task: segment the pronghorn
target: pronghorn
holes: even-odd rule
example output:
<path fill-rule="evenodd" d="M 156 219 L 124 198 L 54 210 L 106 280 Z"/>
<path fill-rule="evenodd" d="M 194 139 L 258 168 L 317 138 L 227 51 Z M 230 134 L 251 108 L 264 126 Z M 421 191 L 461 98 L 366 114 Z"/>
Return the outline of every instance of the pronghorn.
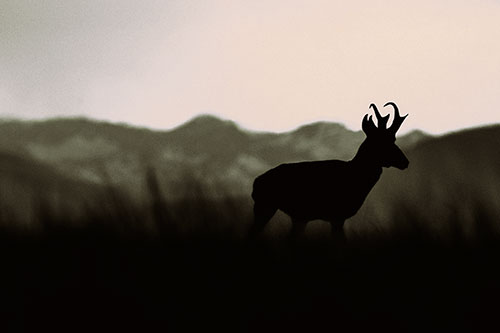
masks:
<path fill-rule="evenodd" d="M 400 116 L 398 108 L 394 102 L 388 102 L 384 106 L 392 105 L 395 115 L 392 125 L 387 129 L 388 115 L 382 117 L 375 104 L 370 104 L 369 108 L 373 108 L 378 122 L 378 128 L 374 123 L 371 116 L 365 115 L 362 122 L 362 128 L 367 137 L 359 148 L 353 159 L 349 161 L 329 160 L 282 164 L 257 177 L 254 182 L 252 196 L 254 203 L 254 223 L 250 230 L 250 237 L 256 236 L 273 216 L 278 209 L 290 216 L 292 220 L 292 237 L 296 237 L 304 232 L 307 222 L 318 219 L 330 222 L 333 237 L 343 240 L 344 234 L 343 227 L 345 220 L 355 215 L 369 193 L 381 176 L 382 167 L 395 167 L 402 170 L 408 168 L 409 162 L 405 155 L 395 143 L 395 134 L 407 116 Z"/>

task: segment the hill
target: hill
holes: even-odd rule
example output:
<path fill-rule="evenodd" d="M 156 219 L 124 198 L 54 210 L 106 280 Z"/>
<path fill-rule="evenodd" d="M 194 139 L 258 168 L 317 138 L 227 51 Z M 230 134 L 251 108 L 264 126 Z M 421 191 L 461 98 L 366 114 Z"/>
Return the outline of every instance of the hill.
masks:
<path fill-rule="evenodd" d="M 500 211 L 500 125 L 469 129 L 425 140 L 406 152 L 410 163 L 409 169 L 403 171 L 392 169 L 385 170 L 380 181 L 371 192 L 360 212 L 353 220 L 353 229 L 365 225 L 367 220 L 375 221 L 379 227 L 424 229 L 431 232 L 438 237 L 445 237 L 451 233 L 461 233 L 471 238 L 481 227 L 481 220 L 499 221 Z M 397 225 L 387 225 L 386 220 Z M 494 228 L 500 231 L 499 225 Z"/>
<path fill-rule="evenodd" d="M 85 119 L 56 119 L 35 122 L 5 121 L 0 123 L 0 134 L 3 139 L 0 143 L 3 190 L 4 205 L 13 206 L 15 202 L 30 202 L 34 193 L 67 193 L 61 196 L 77 201 L 84 197 L 91 198 L 88 191 L 101 191 L 103 185 L 115 185 L 140 198 L 147 196 L 149 189 L 145 182 L 148 169 L 154 169 L 163 193 L 169 198 L 204 194 L 211 197 L 232 196 L 248 197 L 254 177 L 271 167 L 286 162 L 335 158 L 347 160 L 353 156 L 364 137 L 364 133 L 350 131 L 340 124 L 320 122 L 306 125 L 286 133 L 255 133 L 240 128 L 233 122 L 206 115 L 198 117 L 170 131 L 156 131 L 119 124 L 113 124 Z M 410 160 L 410 168 L 404 171 L 387 168 L 358 214 L 348 224 L 352 232 L 363 233 L 369 225 L 384 229 L 404 226 L 389 224 L 398 219 L 393 216 L 414 216 L 418 223 L 438 233 L 449 231 L 451 227 L 440 222 L 455 219 L 460 228 L 474 229 L 475 214 L 483 213 L 494 214 L 500 213 L 500 173 L 499 169 L 500 125 L 475 128 L 436 137 L 417 131 L 398 138 L 398 143 Z M 13 198 L 28 198 L 23 201 Z"/>
<path fill-rule="evenodd" d="M 203 184 L 205 188 L 210 188 L 241 195 L 249 193 L 251 183 L 256 176 L 267 169 L 283 162 L 323 159 L 351 159 L 365 135 L 360 131 L 354 132 L 339 124 L 320 122 L 303 126 L 293 131 L 282 133 L 254 133 L 240 128 L 233 122 L 206 115 L 202 115 L 170 131 L 154 131 L 146 129 L 79 118 L 24 122 L 20 121 L 4 121 L 0 123 L 0 151 L 15 152 L 49 165 L 68 177 L 97 184 L 114 184 L 136 191 L 143 187 L 145 171 L 150 168 L 155 169 L 163 186 L 170 195 L 179 195 L 179 183 L 189 177 Z M 410 147 L 429 136 L 420 132 L 412 132 L 400 138 L 401 146 Z"/>

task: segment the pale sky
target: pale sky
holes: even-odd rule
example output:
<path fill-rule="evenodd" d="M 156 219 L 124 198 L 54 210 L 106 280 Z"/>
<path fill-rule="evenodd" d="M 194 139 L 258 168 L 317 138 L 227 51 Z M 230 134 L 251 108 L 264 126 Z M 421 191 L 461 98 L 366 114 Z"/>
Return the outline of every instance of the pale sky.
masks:
<path fill-rule="evenodd" d="M 130 0 L 0 0 L 0 117 L 41 118 L 57 116 L 82 116 L 161 129 L 169 129 L 201 113 L 211 113 L 237 122 L 247 129 L 285 131 L 313 121 L 331 121 L 343 123 L 357 131 L 370 103 L 375 102 L 381 107 L 386 101 L 396 101 L 403 114 L 410 113 L 400 132 L 419 128 L 434 134 L 462 128 L 500 122 L 500 0 L 467 1 L 457 0 L 384 1 L 284 0 L 174 0 L 167 1 Z"/>

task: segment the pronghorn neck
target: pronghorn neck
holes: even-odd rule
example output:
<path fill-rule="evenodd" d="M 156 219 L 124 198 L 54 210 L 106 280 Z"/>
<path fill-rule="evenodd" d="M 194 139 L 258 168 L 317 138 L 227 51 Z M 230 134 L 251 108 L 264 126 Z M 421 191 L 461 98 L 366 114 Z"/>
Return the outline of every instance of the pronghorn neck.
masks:
<path fill-rule="evenodd" d="M 380 174 L 382 171 L 382 166 L 379 160 L 377 152 L 373 151 L 373 147 L 370 146 L 366 139 L 360 146 L 356 154 L 351 161 L 352 165 L 353 165 L 360 169 L 368 171 L 372 171 Z"/>

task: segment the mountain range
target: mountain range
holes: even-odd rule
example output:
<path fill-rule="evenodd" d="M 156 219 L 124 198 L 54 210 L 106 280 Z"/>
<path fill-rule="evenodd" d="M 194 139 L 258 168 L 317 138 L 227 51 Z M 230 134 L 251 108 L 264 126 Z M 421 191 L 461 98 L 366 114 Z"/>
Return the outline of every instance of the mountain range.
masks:
<path fill-rule="evenodd" d="M 352 131 L 340 124 L 323 122 L 312 123 L 284 133 L 253 132 L 241 128 L 233 122 L 204 114 L 170 131 L 159 131 L 80 118 L 33 121 L 5 120 L 0 122 L 0 213 L 19 212 L 25 215 L 39 198 L 61 202 L 77 202 L 95 198 L 95 193 L 110 185 L 139 199 L 148 195 L 147 177 L 153 171 L 166 199 L 194 196 L 226 197 L 243 197 L 248 203 L 253 179 L 259 174 L 281 163 L 309 160 L 334 159 L 348 160 L 353 157 L 365 136 L 362 131 Z M 412 216 L 438 231 L 444 228 L 441 222 L 454 216 L 472 230 L 475 217 L 479 211 L 495 215 L 500 213 L 500 124 L 473 128 L 438 136 L 431 136 L 421 131 L 414 131 L 397 138 L 397 143 L 410 159 L 410 167 L 404 171 L 391 168 L 385 171 L 358 214 L 351 219 L 350 228 L 355 230 L 369 219 L 380 226 L 379 221 L 395 221 L 394 216 Z"/>
<path fill-rule="evenodd" d="M 78 181 L 96 184 L 112 184 L 124 187 L 129 190 L 141 188 L 147 169 L 153 169 L 169 195 L 183 194 L 180 185 L 186 177 L 190 177 L 209 188 L 236 194 L 249 193 L 252 180 L 260 173 L 283 162 L 324 159 L 351 159 L 365 135 L 360 131 L 354 132 L 337 123 L 319 122 L 303 126 L 293 131 L 282 133 L 253 132 L 240 128 L 234 122 L 203 114 L 170 131 L 157 131 L 120 124 L 114 124 L 82 118 L 54 119 L 43 121 L 4 121 L 0 123 L 0 152 L 14 154 L 51 168 L 65 177 Z M 401 148 L 407 149 L 430 136 L 420 131 L 414 131 L 398 139 Z"/>

